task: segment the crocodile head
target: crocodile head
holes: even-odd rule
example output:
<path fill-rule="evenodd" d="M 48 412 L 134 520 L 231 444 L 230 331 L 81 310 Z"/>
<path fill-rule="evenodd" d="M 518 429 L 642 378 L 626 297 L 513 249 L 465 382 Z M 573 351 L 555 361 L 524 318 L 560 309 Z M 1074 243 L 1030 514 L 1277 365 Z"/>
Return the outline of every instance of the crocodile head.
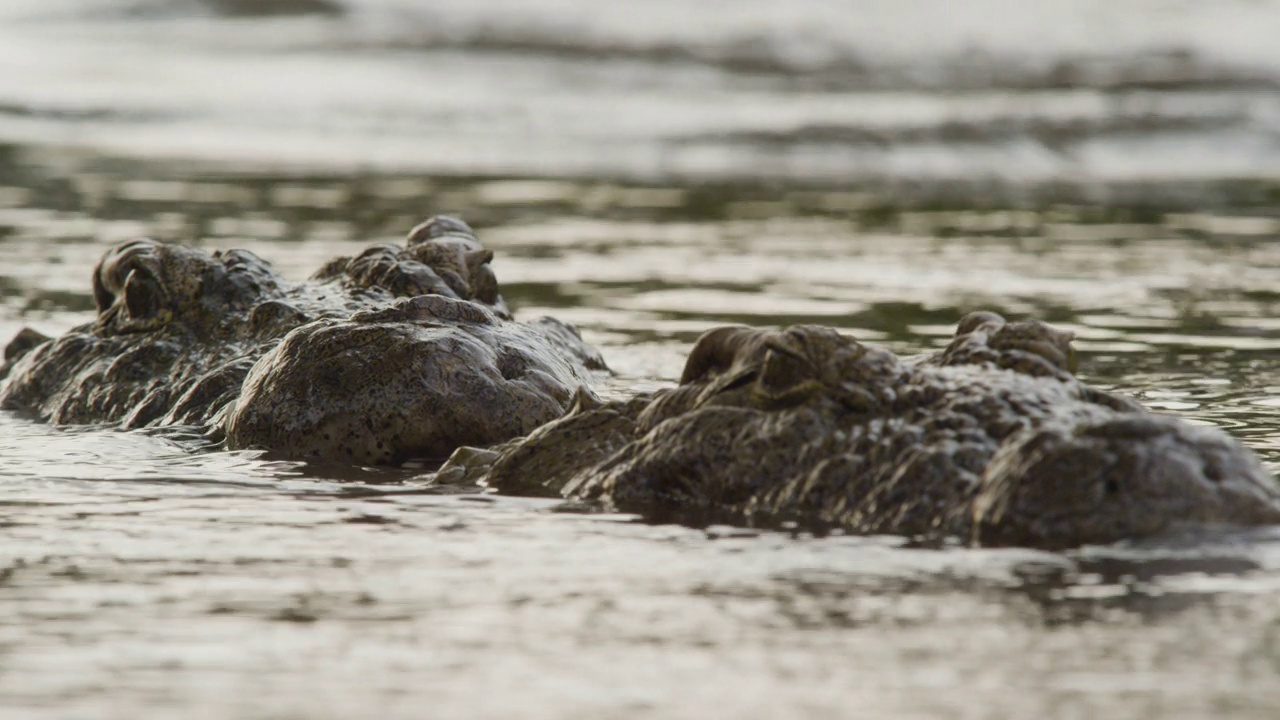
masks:
<path fill-rule="evenodd" d="M 1069 425 L 1053 424 L 1025 432 L 1007 441 L 989 463 L 973 508 L 974 540 L 984 545 L 1025 545 L 1060 548 L 1154 535 L 1183 523 L 1251 525 L 1280 522 L 1280 491 L 1255 456 L 1234 439 L 1214 428 L 1193 425 L 1174 418 L 1143 413 L 1121 415 Z"/>
<path fill-rule="evenodd" d="M 226 426 L 229 446 L 267 448 L 290 456 L 366 464 L 398 463 L 410 458 L 444 458 L 458 446 L 491 444 L 525 434 L 565 413 L 578 389 L 590 380 L 575 358 L 586 357 L 585 366 L 603 368 L 603 361 L 568 326 L 548 318 L 524 324 L 507 322 L 480 304 L 438 295 L 422 295 L 356 313 L 346 319 L 323 318 L 291 331 L 251 369 Z"/>
<path fill-rule="evenodd" d="M 98 313 L 94 328 L 105 336 L 157 330 L 177 320 L 211 327 L 224 321 L 229 314 L 245 310 L 264 298 L 280 293 L 279 282 L 266 263 L 251 252 L 240 250 L 208 252 L 201 249 L 141 239 L 114 246 L 104 254 L 93 273 L 93 294 Z"/>
<path fill-rule="evenodd" d="M 955 339 L 941 353 L 907 360 L 824 327 L 798 326 L 777 330 L 733 326 L 707 331 L 692 348 L 679 385 L 631 403 L 587 409 L 502 450 L 491 464 L 490 486 L 519 492 L 531 487 L 609 503 L 621 510 L 679 522 L 794 523 L 861 533 L 900 533 L 924 538 L 963 537 L 980 544 L 1058 548 L 1152 536 L 1183 522 L 1249 524 L 1280 522 L 1280 491 L 1250 451 L 1218 429 L 1151 414 L 1134 402 L 1087 386 L 1072 375 L 1071 334 L 1034 321 L 1009 323 L 993 313 L 977 313 L 962 322 Z M 591 448 L 591 452 L 564 452 L 566 446 Z"/>
<path fill-rule="evenodd" d="M 227 431 L 233 444 L 262 447 L 294 455 L 374 463 L 446 453 L 458 444 L 495 442 L 526 433 L 561 414 L 590 369 L 604 369 L 603 361 L 572 327 L 550 319 L 514 324 L 489 264 L 493 257 L 464 222 L 439 215 L 415 227 L 404 246 L 383 244 L 328 262 L 307 281 L 294 284 L 274 274 L 266 263 L 246 250 L 212 251 L 142 239 L 121 244 L 105 252 L 92 277 L 96 318 L 53 340 L 28 332 L 7 345 L 0 369 L 0 407 L 30 411 L 38 417 L 65 424 L 116 422 L 127 428 L 174 425 L 205 426 L 213 438 Z M 230 431 L 226 418 L 237 409 Z"/>

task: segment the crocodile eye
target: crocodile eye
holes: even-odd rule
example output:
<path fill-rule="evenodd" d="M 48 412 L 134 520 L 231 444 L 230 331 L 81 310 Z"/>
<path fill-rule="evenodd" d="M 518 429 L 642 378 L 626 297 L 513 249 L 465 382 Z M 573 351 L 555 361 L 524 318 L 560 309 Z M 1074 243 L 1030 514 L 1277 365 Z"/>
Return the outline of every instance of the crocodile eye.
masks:
<path fill-rule="evenodd" d="M 758 381 L 761 389 L 770 394 L 777 394 L 788 390 L 812 378 L 812 370 L 808 363 L 794 355 L 770 348 L 766 353 Z"/>
<path fill-rule="evenodd" d="M 152 273 L 142 268 L 136 268 L 130 272 L 123 289 L 125 305 L 130 317 L 134 319 L 145 319 L 155 316 L 166 304 L 167 299 L 160 283 Z"/>
<path fill-rule="evenodd" d="M 472 282 L 475 299 L 488 304 L 496 304 L 499 296 L 499 286 L 495 274 L 489 265 L 485 264 L 472 270 Z"/>
<path fill-rule="evenodd" d="M 1000 327 L 1006 323 L 1005 319 L 996 313 L 989 311 L 975 311 L 967 314 L 959 321 L 956 332 L 957 336 L 965 335 L 973 332 L 983 325 L 992 324 Z"/>
<path fill-rule="evenodd" d="M 696 341 L 688 356 L 680 380 L 682 385 L 707 379 L 728 371 L 740 355 L 749 355 L 757 344 L 767 335 L 762 331 L 742 326 L 723 326 L 706 331 Z"/>
<path fill-rule="evenodd" d="M 108 250 L 99 261 L 93 273 L 93 293 L 97 309 L 101 314 L 112 307 L 131 274 L 149 263 L 149 259 L 157 253 L 157 242 L 144 238 L 123 243 Z"/>

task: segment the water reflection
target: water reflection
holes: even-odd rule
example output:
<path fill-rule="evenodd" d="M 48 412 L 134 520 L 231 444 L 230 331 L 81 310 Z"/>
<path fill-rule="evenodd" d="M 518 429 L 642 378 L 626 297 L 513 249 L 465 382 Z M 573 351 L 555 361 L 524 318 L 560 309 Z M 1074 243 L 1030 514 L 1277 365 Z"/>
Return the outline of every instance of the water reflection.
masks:
<path fill-rule="evenodd" d="M 1216 603 L 1225 587 L 1212 581 L 1218 578 L 1244 578 L 1264 568 L 1260 563 L 1241 555 L 1203 556 L 1199 550 L 1187 556 L 1139 554 L 1127 557 L 1082 556 L 1068 569 L 1055 565 L 1028 564 L 1012 568 L 1017 581 L 1007 592 L 1030 602 L 1046 626 L 1070 625 L 1111 620 L 1120 612 L 1150 622 Z M 1196 577 L 1200 583 L 1185 587 L 1169 582 L 1183 576 Z"/>

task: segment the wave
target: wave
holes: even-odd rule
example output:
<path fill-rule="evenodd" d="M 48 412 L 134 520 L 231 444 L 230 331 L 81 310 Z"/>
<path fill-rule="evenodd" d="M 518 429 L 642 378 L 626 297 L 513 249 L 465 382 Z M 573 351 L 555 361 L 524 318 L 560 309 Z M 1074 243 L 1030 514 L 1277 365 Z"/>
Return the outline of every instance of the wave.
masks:
<path fill-rule="evenodd" d="M 1197 5 L 1149 0 L 1074 1 L 973 0 L 961 7 L 945 0 L 920 0 L 912 3 L 866 0 L 854 6 L 817 0 L 711 0 L 694 4 L 678 0 L 651 0 L 642 6 L 590 0 L 472 0 L 465 4 L 439 0 L 8 0 L 0 16 L 39 21 L 133 24 L 156 37 L 156 23 L 192 21 L 180 31 L 216 37 L 220 32 L 281 49 L 454 51 L 514 55 L 588 63 L 601 60 L 703 66 L 738 75 L 778 77 L 799 87 L 838 90 L 901 89 L 1065 89 L 1087 87 L 1107 90 L 1280 87 L 1280 48 L 1269 29 L 1280 14 L 1280 0 L 1233 0 Z"/>
<path fill-rule="evenodd" d="M 127 154 L 508 175 L 667 177 L 769 177 L 850 181 L 861 178 L 1004 178 L 1012 182 L 1115 182 L 1275 177 L 1280 157 L 1280 46 L 1271 35 L 1280 0 L 1230 0 L 1198 4 L 1145 0 L 971 0 L 962 6 L 943 0 L 863 0 L 855 5 L 815 0 L 650 0 L 642 5 L 590 0 L 125 0 L 6 0 L 0 4 L 0 66 L 22 67 L 22 73 L 0 74 L 0 140 L 46 144 L 68 143 Z"/>
<path fill-rule="evenodd" d="M 812 124 L 786 130 L 751 130 L 687 136 L 679 142 L 694 143 L 711 141 L 769 147 L 773 146 L 809 144 L 866 145 L 884 147 L 906 144 L 1005 144 L 1014 139 L 1029 139 L 1047 147 L 1064 147 L 1087 140 L 1107 137 L 1148 136 L 1164 133 L 1191 133 L 1221 131 L 1245 127 L 1248 117 L 1239 112 L 1174 115 L 1146 111 L 1128 112 L 1122 110 L 1109 117 L 1091 118 L 1018 117 L 997 117 L 974 121 L 944 120 L 929 125 L 873 127 L 852 125 Z"/>

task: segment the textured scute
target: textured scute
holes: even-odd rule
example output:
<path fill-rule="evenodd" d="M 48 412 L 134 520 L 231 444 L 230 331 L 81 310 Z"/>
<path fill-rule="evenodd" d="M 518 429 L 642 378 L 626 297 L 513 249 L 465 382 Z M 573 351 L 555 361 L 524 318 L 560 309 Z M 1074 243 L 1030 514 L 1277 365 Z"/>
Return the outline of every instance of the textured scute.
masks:
<path fill-rule="evenodd" d="M 630 441 L 635 432 L 637 415 L 652 396 L 643 394 L 625 402 L 604 404 L 584 388 L 580 388 L 567 412 L 560 417 L 538 428 L 523 440 L 515 440 L 489 448 L 461 447 L 448 460 L 437 475 L 437 481 L 455 484 L 482 482 L 513 494 L 554 497 L 573 484 L 572 473 L 579 469 L 590 467 L 608 457 Z M 539 442 L 543 436 L 551 438 L 552 442 Z"/>
<path fill-rule="evenodd" d="M 1193 426 L 1173 418 L 1149 415 L 1102 417 L 1095 421 L 1032 429 L 1010 440 L 993 460 L 974 504 L 974 538 L 985 544 L 1034 544 L 1047 547 L 1107 542 L 1156 534 L 1184 522 L 1255 524 L 1277 523 L 1276 486 L 1255 456 L 1234 439 L 1213 428 Z"/>
<path fill-rule="evenodd" d="M 136 239 L 107 250 L 91 277 L 98 317 L 60 337 L 43 342 L 16 358 L 0 390 L 0 407 L 30 412 L 42 419 L 61 424 L 118 423 L 130 428 L 165 424 L 175 402 L 189 386 L 245 354 L 266 350 L 262 337 L 255 336 L 246 320 L 256 304 L 275 302 L 286 293 L 285 285 L 259 257 L 244 251 L 207 252 L 200 249 Z M 204 423 L 219 409 L 213 405 L 185 413 L 186 421 Z"/>
<path fill-rule="evenodd" d="M 496 277 L 490 264 L 495 254 L 479 242 L 471 228 L 463 220 L 437 215 L 410 230 L 404 247 L 389 244 L 373 246 L 354 258 L 339 258 L 329 262 L 312 276 L 314 280 L 337 281 L 349 288 L 374 289 L 399 297 L 430 295 L 465 300 L 482 305 L 501 318 L 510 319 L 511 313 L 500 293 Z"/>
<path fill-rule="evenodd" d="M 246 250 L 210 251 L 140 239 L 114 246 L 103 255 L 92 276 L 96 319 L 52 340 L 26 329 L 7 346 L 0 372 L 0 407 L 28 412 L 41 419 L 62 424 L 116 424 L 126 429 L 175 425 L 205 426 L 211 437 L 230 435 L 237 446 L 265 447 L 288 454 L 368 463 L 395 462 L 412 455 L 444 456 L 460 443 L 494 443 L 527 433 L 563 413 L 575 391 L 589 380 L 587 369 L 604 369 L 603 359 L 570 326 L 545 318 L 526 325 L 512 321 L 489 264 L 493 257 L 463 221 L 438 216 L 413 229 L 405 245 L 377 244 L 354 258 L 335 258 L 304 283 L 292 284 L 275 274 L 269 264 Z"/>
<path fill-rule="evenodd" d="M 773 526 L 791 523 L 819 530 L 902 534 L 935 540 L 951 537 L 986 545 L 1020 545 L 1057 548 L 1151 536 L 1181 523 L 1280 523 L 1280 490 L 1250 451 L 1221 431 L 1150 413 L 1134 402 L 1084 385 L 1070 373 L 1075 363 L 1070 334 L 1034 321 L 1007 323 L 995 313 L 975 313 L 962 320 L 953 343 L 937 354 L 905 360 L 827 328 L 804 326 L 769 331 L 734 326 L 709 331 L 693 346 L 680 386 L 635 400 L 581 408 L 524 439 L 509 442 L 492 454 L 461 457 L 444 467 L 450 477 L 472 477 L 506 492 L 559 492 L 568 497 L 595 500 L 654 520 L 693 523 L 732 522 Z"/>
<path fill-rule="evenodd" d="M 457 316 L 458 312 L 413 312 L 426 298 L 413 298 L 387 310 L 359 314 L 348 320 L 320 320 L 295 330 L 252 368 L 226 428 L 230 447 L 264 447 L 290 455 L 369 464 L 397 463 L 411 457 L 443 458 L 460 445 L 497 443 L 529 432 L 564 413 L 575 391 L 590 381 L 583 368 L 562 355 L 559 346 L 535 325 L 443 321 L 440 316 Z M 467 302 L 430 298 L 462 306 Z"/>

